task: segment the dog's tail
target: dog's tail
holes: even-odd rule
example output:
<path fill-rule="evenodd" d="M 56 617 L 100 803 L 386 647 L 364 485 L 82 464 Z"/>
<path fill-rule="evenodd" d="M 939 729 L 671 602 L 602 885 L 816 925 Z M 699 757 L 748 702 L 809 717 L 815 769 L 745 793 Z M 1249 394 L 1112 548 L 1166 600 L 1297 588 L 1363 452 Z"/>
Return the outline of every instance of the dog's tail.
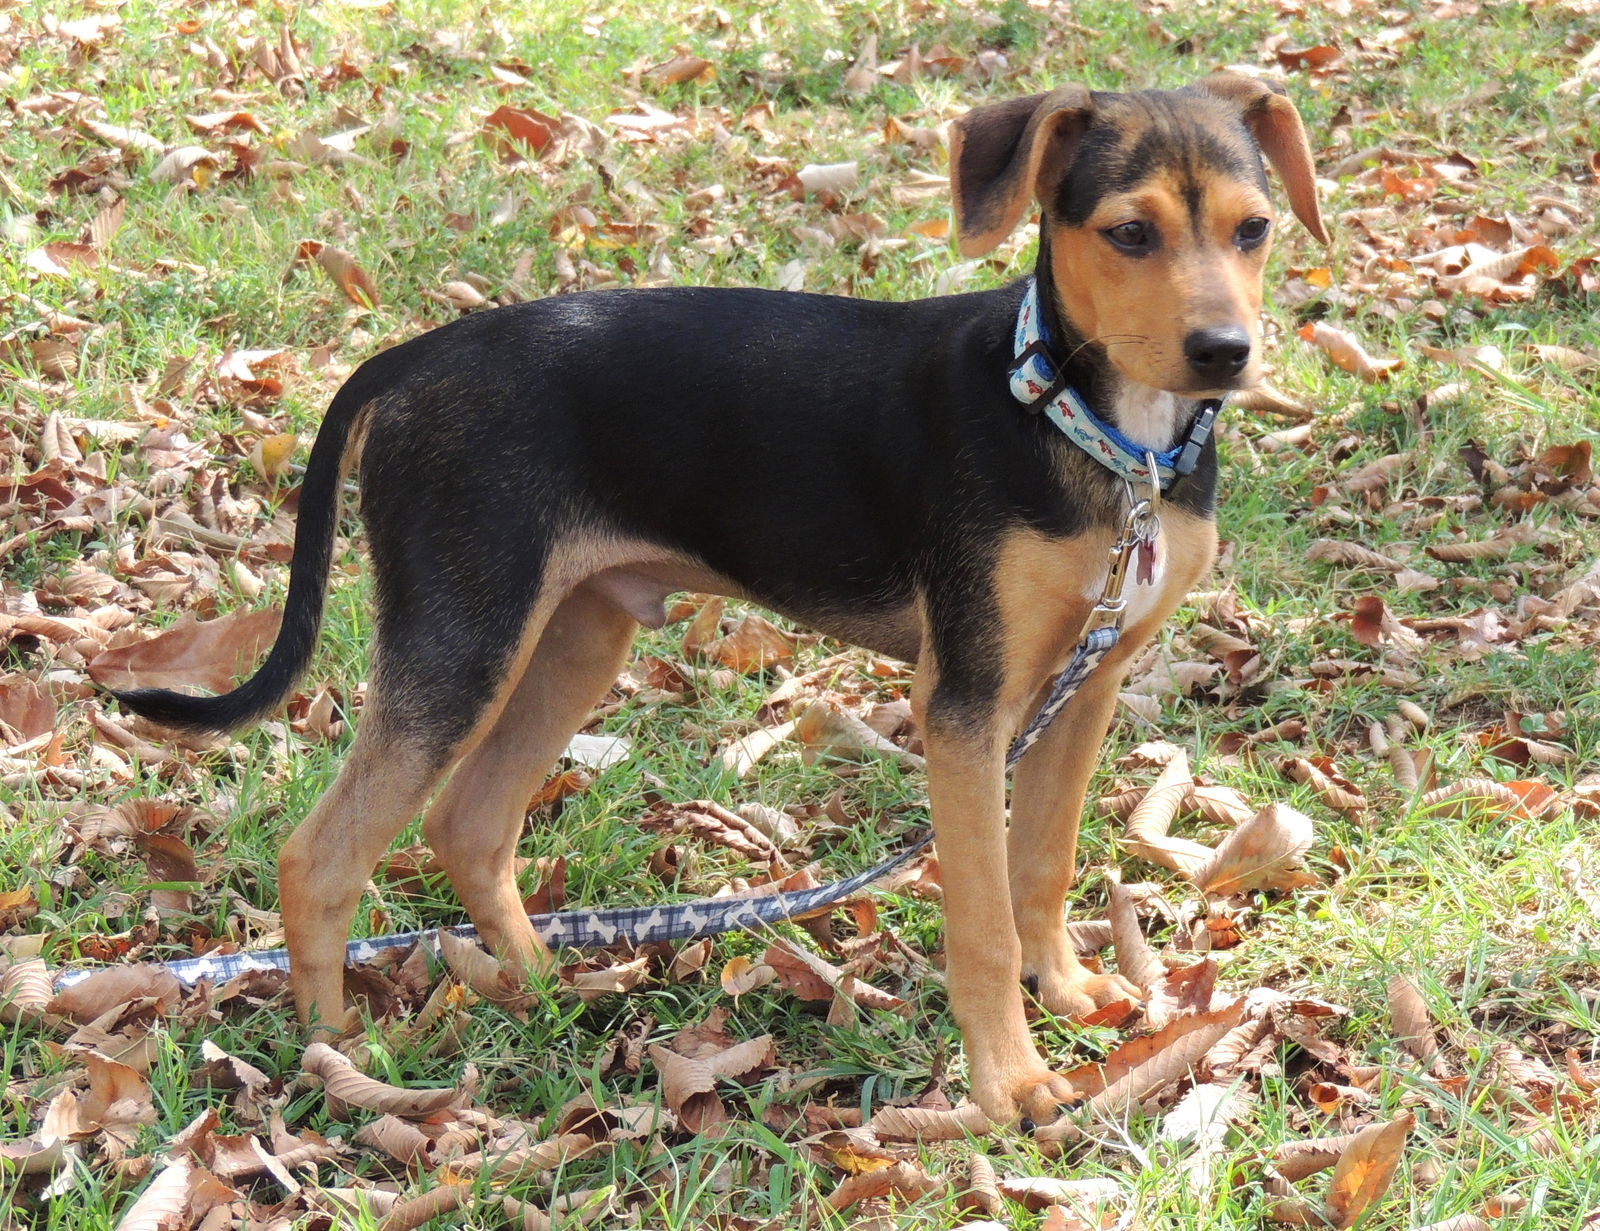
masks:
<path fill-rule="evenodd" d="M 352 377 L 333 398 L 310 453 L 301 489 L 285 611 L 276 640 L 266 660 L 250 678 L 231 691 L 213 696 L 196 696 L 165 689 L 109 690 L 124 707 L 165 726 L 195 732 L 226 732 L 261 719 L 282 703 L 311 660 L 320 629 L 325 590 L 337 530 L 348 448 L 355 426 L 370 402 L 369 384 Z"/>

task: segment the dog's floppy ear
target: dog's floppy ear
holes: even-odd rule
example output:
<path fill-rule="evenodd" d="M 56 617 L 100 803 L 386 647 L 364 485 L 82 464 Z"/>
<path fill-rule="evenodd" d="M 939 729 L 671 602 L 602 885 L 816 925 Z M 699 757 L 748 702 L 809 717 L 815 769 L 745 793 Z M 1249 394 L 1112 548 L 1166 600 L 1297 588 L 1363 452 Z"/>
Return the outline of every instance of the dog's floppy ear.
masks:
<path fill-rule="evenodd" d="M 1299 114 L 1280 84 L 1233 73 L 1216 73 L 1196 84 L 1203 91 L 1240 105 L 1245 122 L 1263 154 L 1282 180 L 1295 215 L 1315 238 L 1325 244 L 1330 242 L 1319 212 L 1313 161 L 1308 139 Z"/>
<path fill-rule="evenodd" d="M 953 202 L 961 255 L 973 258 L 992 249 L 1014 229 L 1045 177 L 1056 178 L 1070 162 L 1094 108 L 1090 93 L 1084 86 L 1069 85 L 1047 93 L 976 108 L 953 122 L 950 139 L 950 159 Z"/>

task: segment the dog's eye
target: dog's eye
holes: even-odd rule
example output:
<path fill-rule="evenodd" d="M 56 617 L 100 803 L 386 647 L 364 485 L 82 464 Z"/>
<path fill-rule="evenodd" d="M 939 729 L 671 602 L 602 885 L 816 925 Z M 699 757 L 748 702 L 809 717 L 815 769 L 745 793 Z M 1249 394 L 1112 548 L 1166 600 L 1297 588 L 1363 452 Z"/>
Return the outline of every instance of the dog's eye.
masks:
<path fill-rule="evenodd" d="M 1241 247 L 1248 248 L 1258 245 L 1265 240 L 1270 230 L 1270 219 L 1258 216 L 1249 218 L 1240 224 L 1236 231 L 1236 240 Z"/>
<path fill-rule="evenodd" d="M 1142 252 L 1154 247 L 1155 235 L 1153 228 L 1141 221 L 1130 221 L 1107 229 L 1103 232 L 1114 245 L 1128 252 Z"/>

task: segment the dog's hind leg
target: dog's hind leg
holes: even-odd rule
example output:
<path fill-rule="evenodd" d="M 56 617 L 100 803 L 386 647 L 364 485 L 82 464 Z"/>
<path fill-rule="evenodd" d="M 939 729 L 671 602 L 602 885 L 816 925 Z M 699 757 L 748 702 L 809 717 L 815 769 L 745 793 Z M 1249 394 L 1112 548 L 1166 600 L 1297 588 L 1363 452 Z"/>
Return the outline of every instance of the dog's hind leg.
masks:
<path fill-rule="evenodd" d="M 549 969 L 550 953 L 529 924 L 515 883 L 514 855 L 529 800 L 593 705 L 613 682 L 629 651 L 637 622 L 594 590 L 580 587 L 563 600 L 544 628 L 532 656 L 498 718 L 456 768 L 449 783 L 425 816 L 424 835 L 445 868 L 452 886 L 485 942 L 504 959 L 528 970 Z"/>
<path fill-rule="evenodd" d="M 343 971 L 346 942 L 355 908 L 374 868 L 396 834 L 421 807 L 444 770 L 433 753 L 411 746 L 376 722 L 364 721 L 334 784 L 284 843 L 278 858 L 279 890 L 287 946 L 291 957 L 290 983 L 301 1020 L 337 1028 L 343 1017 Z"/>
<path fill-rule="evenodd" d="M 373 869 L 396 834 L 422 807 L 447 770 L 495 724 L 558 598 L 547 591 L 528 606 L 506 586 L 492 591 L 494 602 L 441 610 L 392 585 L 386 591 L 382 575 L 371 688 L 351 752 L 333 786 L 284 844 L 279 859 L 280 900 L 291 963 L 291 986 L 301 1020 L 336 1024 L 343 1020 L 343 953 L 354 911 Z"/>

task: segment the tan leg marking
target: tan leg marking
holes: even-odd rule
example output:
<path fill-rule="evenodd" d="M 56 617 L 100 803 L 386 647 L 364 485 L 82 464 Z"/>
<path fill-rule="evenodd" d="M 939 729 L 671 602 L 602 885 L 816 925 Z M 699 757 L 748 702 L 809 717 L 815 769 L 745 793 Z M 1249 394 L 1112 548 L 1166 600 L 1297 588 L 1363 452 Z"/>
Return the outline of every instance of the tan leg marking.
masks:
<path fill-rule="evenodd" d="M 497 720 L 513 690 L 505 683 L 483 711 L 473 731 L 446 757 L 401 734 L 386 713 L 383 689 L 374 684 L 350 753 L 335 782 L 285 842 L 278 859 L 280 903 L 291 964 L 290 985 L 301 1021 L 337 1025 L 343 1021 L 343 976 L 345 945 L 357 903 L 373 870 L 394 837 L 422 807 L 454 761 L 471 750 Z M 547 588 L 530 613 L 507 679 L 518 680 L 558 596 Z"/>
<path fill-rule="evenodd" d="M 290 984 L 301 1021 L 337 1026 L 343 1021 L 343 974 L 346 943 L 355 909 L 373 870 L 396 834 L 420 808 L 442 774 L 426 769 L 414 750 L 384 737 L 381 724 L 370 720 L 369 713 L 335 782 L 283 845 L 278 858 L 279 892 L 287 945 L 291 958 Z"/>
<path fill-rule="evenodd" d="M 1038 998 L 1047 1010 L 1064 1015 L 1080 1014 L 1118 998 L 1140 998 L 1140 990 L 1119 975 L 1093 975 L 1081 965 L 1067 937 L 1065 903 L 1074 880 L 1077 836 L 1088 782 L 1093 772 L 1127 666 L 1210 566 L 1216 548 L 1212 523 L 1173 511 L 1163 514 L 1166 557 L 1159 595 L 1139 622 L 1125 629 L 1117 646 L 1019 764 L 1014 774 L 1008 852 L 1010 896 L 1021 948 L 1021 969 L 1038 978 Z M 1021 602 L 1039 602 L 1029 587 L 1042 567 L 1043 545 L 1018 539 L 1009 546 L 1000 575 L 1013 583 L 1001 589 L 1003 613 L 1019 613 L 1006 627 L 1019 627 Z M 1104 547 L 1098 547 L 1093 559 L 1104 561 Z M 1076 630 L 1082 617 L 1065 628 Z M 1067 571 L 1058 561 L 1056 574 Z"/>
<path fill-rule="evenodd" d="M 1008 724 L 1000 717 L 980 733 L 927 719 L 927 704 L 938 680 L 931 646 L 926 645 L 919 664 L 914 699 L 924 736 L 931 810 L 944 876 L 945 951 L 948 994 L 968 1059 L 972 1097 L 992 1120 L 1003 1124 L 1023 1115 L 1042 1123 L 1055 1119 L 1060 1104 L 1075 1096 L 1071 1085 L 1049 1069 L 1033 1045 L 1024 1014 L 1020 985 L 1020 951 L 1006 887 L 1003 757 Z"/>
<path fill-rule="evenodd" d="M 582 587 L 564 599 L 546 625 L 532 657 L 498 719 L 459 766 L 424 820 L 424 835 L 443 864 L 453 888 L 485 942 L 504 959 L 529 971 L 549 970 L 552 955 L 529 924 L 516 888 L 514 856 L 529 799 L 593 705 L 613 682 L 628 653 L 637 624 L 633 618 L 591 591 Z"/>

